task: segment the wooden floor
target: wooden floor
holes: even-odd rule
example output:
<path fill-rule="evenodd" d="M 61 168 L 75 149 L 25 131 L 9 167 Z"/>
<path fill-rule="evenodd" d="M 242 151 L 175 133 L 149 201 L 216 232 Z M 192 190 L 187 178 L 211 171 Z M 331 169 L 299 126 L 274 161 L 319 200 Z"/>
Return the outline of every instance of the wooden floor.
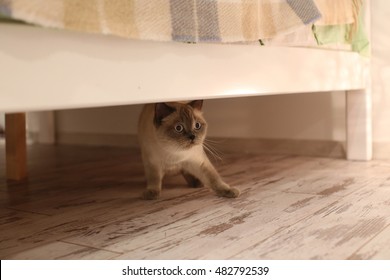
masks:
<path fill-rule="evenodd" d="M 29 180 L 21 183 L 6 182 L 3 174 L 0 178 L 0 258 L 5 259 L 390 259 L 390 161 L 350 162 L 344 160 L 276 155 L 224 155 L 224 162 L 217 162 L 217 168 L 228 183 L 237 187 L 242 191 L 241 197 L 234 199 L 219 198 L 206 188 L 194 189 L 186 187 L 181 177 L 168 178 L 165 182 L 161 200 L 155 201 L 142 201 L 140 196 L 145 184 L 139 153 L 135 150 L 120 148 L 111 148 L 32 146 L 29 150 Z M 4 173 L 4 147 L 0 147 L 0 175 Z"/>

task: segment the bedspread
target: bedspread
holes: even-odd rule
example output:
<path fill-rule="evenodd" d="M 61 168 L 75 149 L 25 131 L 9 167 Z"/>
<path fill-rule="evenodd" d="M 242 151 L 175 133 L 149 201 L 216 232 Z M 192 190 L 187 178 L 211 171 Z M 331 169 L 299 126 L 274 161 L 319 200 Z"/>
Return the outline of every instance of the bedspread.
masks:
<path fill-rule="evenodd" d="M 127 38 L 148 40 L 190 42 L 237 43 L 250 43 L 259 42 L 263 45 L 272 45 L 310 47 L 322 47 L 356 51 L 365 56 L 369 56 L 369 43 L 362 22 L 363 0 L 117 0 L 113 1 L 107 0 L 0 0 L 0 21 L 3 14 L 8 18 L 19 20 L 45 27 L 52 27 L 94 33 L 115 35 Z"/>
<path fill-rule="evenodd" d="M 16 19 L 43 26 L 106 34 L 111 34 L 129 38 L 165 41 L 202 42 L 252 42 L 262 38 L 271 38 L 277 35 L 291 31 L 298 27 L 312 23 L 321 17 L 319 10 L 313 1 L 309 0 L 118 0 L 114 1 L 106 0 L 49 0 L 0 0 L 0 13 Z"/>

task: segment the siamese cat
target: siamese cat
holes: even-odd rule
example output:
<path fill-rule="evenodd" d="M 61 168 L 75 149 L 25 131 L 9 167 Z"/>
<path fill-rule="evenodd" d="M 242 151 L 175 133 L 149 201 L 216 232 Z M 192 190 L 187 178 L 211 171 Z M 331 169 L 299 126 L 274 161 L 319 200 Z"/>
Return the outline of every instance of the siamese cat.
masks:
<path fill-rule="evenodd" d="M 143 194 L 143 198 L 149 200 L 158 198 L 161 192 L 163 175 L 168 174 L 181 173 L 184 177 L 190 187 L 199 187 L 202 185 L 210 187 L 218 196 L 233 198 L 239 195 L 239 190 L 230 186 L 224 182 L 208 158 L 203 147 L 207 129 L 207 124 L 202 115 L 202 110 L 203 100 L 196 100 L 188 103 L 175 102 L 150 104 L 145 105 L 140 115 L 138 129 L 138 133 L 147 183 L 147 187 Z"/>

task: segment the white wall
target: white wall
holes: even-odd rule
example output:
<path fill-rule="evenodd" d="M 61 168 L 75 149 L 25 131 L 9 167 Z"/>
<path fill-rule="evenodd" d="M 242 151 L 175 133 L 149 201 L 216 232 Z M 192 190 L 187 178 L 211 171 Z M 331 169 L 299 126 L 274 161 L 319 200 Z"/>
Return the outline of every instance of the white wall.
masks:
<path fill-rule="evenodd" d="M 297 139 L 320 140 L 328 140 L 345 141 L 345 94 L 338 92 L 336 93 L 317 93 L 286 95 L 269 96 L 250 98 L 240 98 L 225 100 L 216 100 L 206 101 L 205 113 L 210 123 L 210 136 L 242 138 Z"/>
<path fill-rule="evenodd" d="M 383 158 L 390 159 L 390 36 L 388 30 L 388 26 L 390 26 L 390 1 L 382 0 L 369 1 L 371 2 L 371 41 L 372 55 L 371 59 L 372 93 L 373 135 L 373 140 L 374 144 L 373 149 L 374 158 Z"/>
<path fill-rule="evenodd" d="M 330 93 L 300 94 L 228 99 L 206 100 L 204 104 L 204 112 L 209 124 L 209 136 L 240 138 L 300 139 L 321 140 L 328 140 L 345 141 L 345 94 L 340 92 Z M 114 134 L 135 134 L 138 116 L 142 106 L 122 106 L 105 108 L 59 111 L 57 114 L 58 133 L 91 133 Z"/>
<path fill-rule="evenodd" d="M 390 1 L 382 0 L 371 1 L 372 9 L 372 15 L 371 19 L 372 25 L 372 78 L 373 102 L 373 137 L 375 142 L 380 143 L 390 143 L 390 36 L 389 32 L 390 20 Z"/>

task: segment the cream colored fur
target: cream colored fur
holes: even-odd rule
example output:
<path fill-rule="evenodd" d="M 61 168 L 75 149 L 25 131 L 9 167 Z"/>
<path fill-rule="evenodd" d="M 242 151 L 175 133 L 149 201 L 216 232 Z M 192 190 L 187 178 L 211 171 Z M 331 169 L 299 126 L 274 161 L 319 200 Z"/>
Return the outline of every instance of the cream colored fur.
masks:
<path fill-rule="evenodd" d="M 138 133 L 147 182 L 147 188 L 143 196 L 146 199 L 156 199 L 160 195 L 162 186 L 162 180 L 165 174 L 169 174 L 183 172 L 187 181 L 189 177 L 195 182 L 197 179 L 204 185 L 209 187 L 215 191 L 217 195 L 227 197 L 237 197 L 239 193 L 238 189 L 231 187 L 223 181 L 209 160 L 203 148 L 203 143 L 206 133 L 202 133 L 196 143 L 187 148 L 174 141 L 168 137 L 162 126 L 170 122 L 175 123 L 175 118 L 181 117 L 175 112 L 163 119 L 164 124 L 159 127 L 154 121 L 155 115 L 155 104 L 149 104 L 144 106 L 139 119 Z M 196 119 L 202 120 L 206 127 L 206 124 L 201 111 L 197 109 L 191 109 Z M 190 106 L 180 103 L 166 103 L 174 108 L 182 106 Z"/>

